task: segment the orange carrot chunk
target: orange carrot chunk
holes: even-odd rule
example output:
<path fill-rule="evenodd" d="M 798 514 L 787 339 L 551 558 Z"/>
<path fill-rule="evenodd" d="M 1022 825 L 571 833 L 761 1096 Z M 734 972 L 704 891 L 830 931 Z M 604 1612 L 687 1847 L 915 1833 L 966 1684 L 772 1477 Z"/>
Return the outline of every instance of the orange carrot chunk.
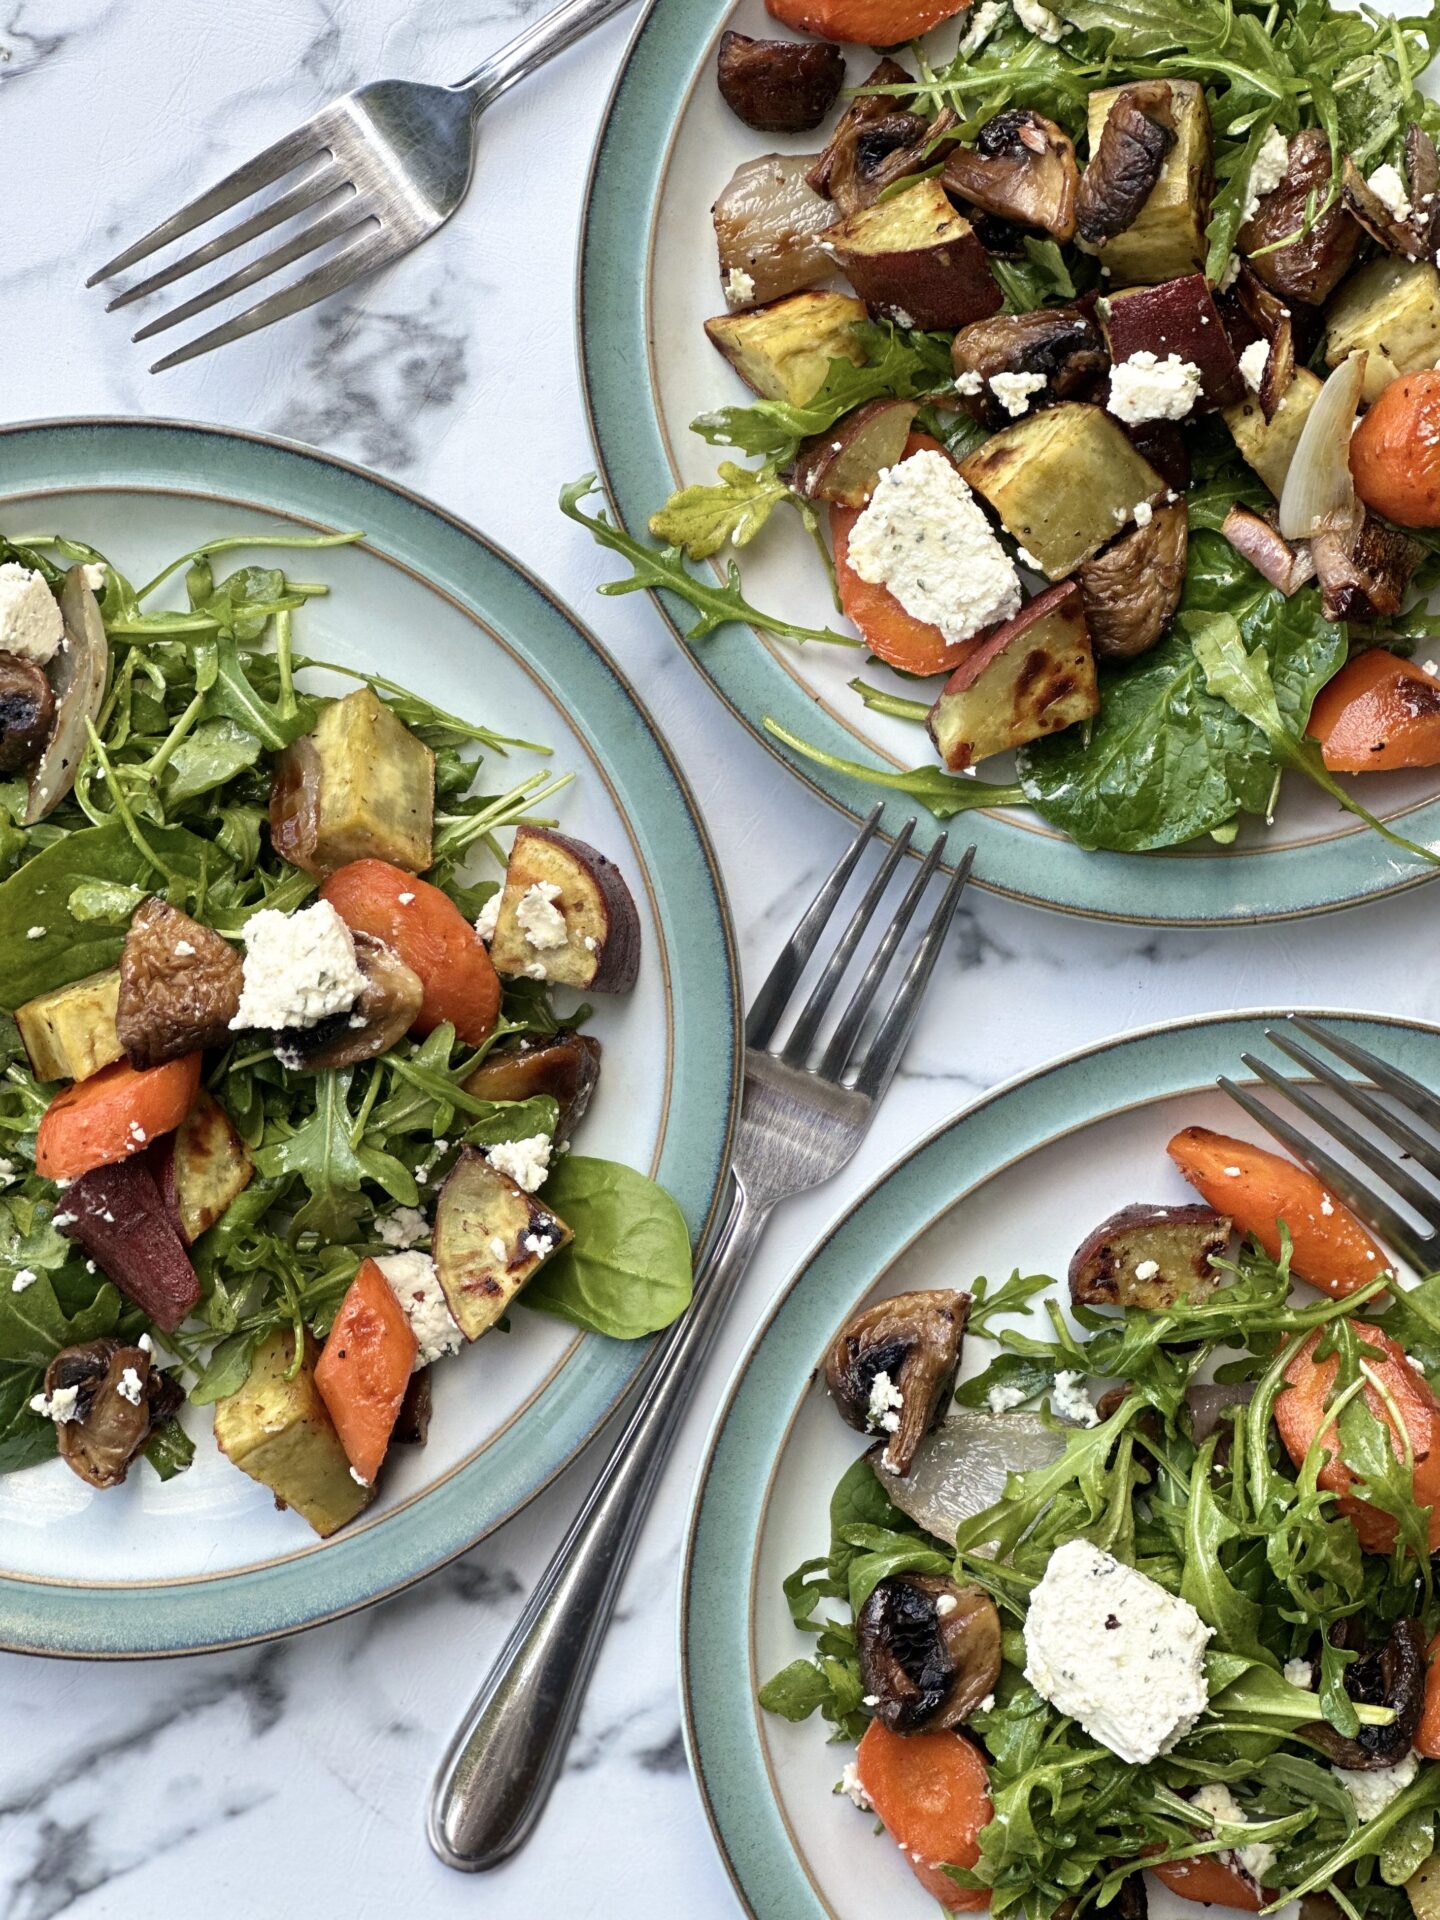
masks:
<path fill-rule="evenodd" d="M 1421 528 L 1440 525 L 1440 372 L 1427 370 L 1405 375 L 1391 382 L 1364 414 L 1350 442 L 1350 464 L 1359 497 L 1368 506 L 1401 526 Z"/>
<path fill-rule="evenodd" d="M 1350 1519 L 1365 1551 L 1388 1554 L 1396 1537 L 1396 1521 L 1351 1493 L 1355 1477 L 1340 1453 L 1338 1429 L 1333 1421 L 1326 1426 L 1326 1409 L 1340 1365 L 1338 1353 L 1317 1361 L 1314 1356 L 1323 1330 L 1317 1329 L 1293 1358 L 1285 1373 L 1287 1383 L 1275 1400 L 1274 1417 L 1282 1442 L 1298 1469 L 1318 1434 L 1331 1455 L 1319 1473 L 1319 1486 L 1339 1494 L 1339 1510 Z M 1358 1330 L 1363 1344 L 1361 1358 L 1381 1387 L 1367 1384 L 1363 1394 L 1371 1412 L 1388 1426 L 1396 1458 L 1403 1458 L 1407 1442 L 1415 1464 L 1412 1485 L 1417 1503 L 1430 1507 L 1429 1537 L 1432 1551 L 1440 1544 L 1440 1406 L 1424 1378 L 1409 1365 L 1403 1349 L 1379 1329 L 1368 1326 Z"/>
<path fill-rule="evenodd" d="M 958 1733 L 948 1731 L 899 1734 L 872 1720 L 857 1749 L 856 1765 L 861 1786 L 884 1825 L 903 1850 L 917 1878 L 936 1900 L 953 1912 L 987 1911 L 990 1901 L 988 1892 L 963 1890 L 941 1869 L 945 1864 L 972 1869 L 980 1858 L 979 1835 L 992 1816 L 986 1765 L 978 1748 Z"/>
<path fill-rule="evenodd" d="M 1205 1855 L 1156 1865 L 1151 1870 L 1166 1888 L 1183 1900 L 1210 1904 L 1234 1910 L 1256 1913 L 1261 1912 L 1263 1900 L 1257 1888 L 1243 1872 L 1217 1855 Z"/>
<path fill-rule="evenodd" d="M 921 36 L 940 23 L 965 10 L 971 0 L 765 0 L 770 14 L 784 25 L 834 41 L 876 47 L 894 45 Z"/>
<path fill-rule="evenodd" d="M 202 1055 L 197 1052 L 148 1069 L 136 1069 L 123 1060 L 58 1093 L 41 1120 L 36 1143 L 36 1171 L 51 1180 L 71 1180 L 95 1168 L 124 1160 L 181 1125 L 198 1094 Z"/>
<path fill-rule="evenodd" d="M 1440 765 L 1440 680 L 1413 663 L 1377 648 L 1358 654 L 1323 688 L 1316 700 L 1306 732 L 1320 742 L 1323 759 L 1329 770 L 1351 774 Z"/>
<path fill-rule="evenodd" d="M 366 1485 L 375 1483 L 407 1388 L 417 1351 L 417 1342 L 405 1314 L 379 1267 L 369 1259 L 363 1261 L 341 1304 L 315 1369 L 316 1383 L 355 1473 Z"/>
<path fill-rule="evenodd" d="M 1252 1143 L 1199 1127 L 1187 1127 L 1175 1135 L 1167 1149 L 1183 1175 L 1216 1210 L 1231 1217 L 1240 1231 L 1253 1236 L 1273 1260 L 1280 1258 L 1282 1222 L 1292 1237 L 1292 1274 L 1337 1297 L 1345 1296 L 1391 1267 L 1390 1259 L 1357 1218 L 1313 1174 L 1280 1155 Z"/>
<path fill-rule="evenodd" d="M 331 903 L 352 931 L 369 933 L 387 943 L 420 978 L 425 994 L 412 1031 L 423 1036 L 444 1022 L 453 1023 L 458 1038 L 467 1045 L 479 1045 L 493 1032 L 499 1011 L 502 988 L 484 944 L 461 912 L 440 889 L 380 859 L 366 858 L 341 867 L 323 883 L 320 897 Z"/>

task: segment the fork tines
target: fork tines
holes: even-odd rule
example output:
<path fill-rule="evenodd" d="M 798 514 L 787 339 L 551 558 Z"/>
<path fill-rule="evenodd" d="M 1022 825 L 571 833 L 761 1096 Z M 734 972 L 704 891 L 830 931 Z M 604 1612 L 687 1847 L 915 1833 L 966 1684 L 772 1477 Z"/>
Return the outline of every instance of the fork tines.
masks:
<path fill-rule="evenodd" d="M 878 1101 L 893 1078 L 976 855 L 973 844 L 960 859 L 869 1043 L 861 1048 L 861 1033 L 884 978 L 945 852 L 946 836 L 942 833 L 925 856 L 867 963 L 814 1071 L 823 1079 Z M 915 821 L 908 821 L 895 837 L 835 945 L 783 1045 L 773 1046 L 777 1029 L 805 969 L 877 829 L 883 808 L 876 807 L 808 908 L 752 1004 L 745 1030 L 749 1048 L 769 1048 L 775 1057 L 797 1070 L 806 1070 L 826 1016 L 832 1011 L 841 985 L 913 836 Z"/>
<path fill-rule="evenodd" d="M 1384 1094 L 1440 1134 L 1440 1099 L 1409 1075 L 1351 1039 L 1307 1016 L 1291 1015 L 1285 1030 L 1267 1030 L 1266 1039 L 1389 1143 L 1384 1146 L 1306 1088 L 1248 1052 L 1241 1057 L 1245 1066 L 1265 1085 L 1294 1108 L 1426 1223 L 1418 1229 L 1396 1206 L 1293 1121 L 1223 1075 L 1220 1087 L 1381 1235 L 1407 1264 L 1424 1274 L 1440 1263 L 1440 1193 L 1412 1172 L 1412 1164 L 1440 1183 L 1440 1142 L 1420 1132 L 1378 1096 Z M 1367 1077 L 1369 1085 L 1359 1082 L 1293 1037 L 1292 1028 Z"/>

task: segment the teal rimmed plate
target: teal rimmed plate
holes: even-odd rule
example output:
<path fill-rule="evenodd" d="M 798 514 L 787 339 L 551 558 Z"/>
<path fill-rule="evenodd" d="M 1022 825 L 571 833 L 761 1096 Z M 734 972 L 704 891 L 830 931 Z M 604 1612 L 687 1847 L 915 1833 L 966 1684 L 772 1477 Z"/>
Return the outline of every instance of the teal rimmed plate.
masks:
<path fill-rule="evenodd" d="M 605 651 L 535 579 L 478 533 L 421 498 L 360 469 L 283 440 L 193 425 L 122 420 L 30 424 L 0 431 L 0 527 L 10 534 L 65 530 L 101 548 L 138 581 L 205 538 L 255 529 L 363 529 L 363 544 L 304 557 L 306 573 L 332 586 L 297 618 L 297 647 L 313 657 L 385 674 L 456 710 L 554 748 L 550 763 L 578 776 L 553 803 L 560 825 L 603 848 L 627 874 L 642 917 L 643 961 L 635 993 L 599 1003 L 593 1028 L 606 1047 L 605 1070 L 582 1136 L 583 1148 L 653 1172 L 677 1198 L 697 1239 L 708 1226 L 727 1164 L 738 1083 L 738 999 L 732 937 L 715 859 L 685 782 L 634 692 Z M 643 1358 L 643 1347 L 579 1335 L 556 1320 L 516 1309 L 511 1332 L 479 1343 L 438 1375 L 429 1444 L 394 1461 L 381 1498 L 356 1525 L 323 1544 L 215 1452 L 205 1416 L 189 1414 L 199 1446 L 195 1466 L 166 1486 L 139 1469 L 120 1490 L 93 1494 L 59 1462 L 0 1478 L 0 1645 L 13 1650 L 94 1657 L 176 1654 L 264 1639 L 328 1619 L 392 1593 L 464 1550 L 524 1504 L 570 1460 L 621 1397 Z M 515 751 L 511 778 L 546 763 Z"/>
<path fill-rule="evenodd" d="M 829 1494 L 864 1442 L 838 1418 L 815 1371 L 846 1319 L 868 1295 L 1007 1277 L 1013 1268 L 1062 1276 L 1083 1234 L 1126 1202 L 1194 1198 L 1166 1157 L 1165 1142 L 1180 1125 L 1196 1123 L 1254 1136 L 1256 1130 L 1214 1086 L 1221 1071 L 1243 1079 L 1242 1051 L 1268 1053 L 1264 1035 L 1284 1014 L 1215 1015 L 1152 1028 L 1063 1059 L 999 1089 L 919 1144 L 853 1205 L 800 1267 L 737 1368 L 711 1436 L 696 1486 L 682 1586 L 681 1665 L 689 1751 L 717 1844 L 743 1904 L 759 1920 L 929 1920 L 936 1910 L 895 1845 L 833 1790 L 850 1749 L 829 1745 L 818 1720 L 794 1725 L 760 1712 L 754 1694 L 765 1678 L 814 1646 L 791 1625 L 780 1581 L 804 1559 L 827 1552 Z M 1431 1085 L 1440 1085 L 1440 1028 L 1341 1012 L 1322 1016 L 1340 1031 Z M 1155 1920 L 1178 1920 L 1195 1909 L 1151 1887 Z M 964 1370 L 980 1371 L 990 1354 L 972 1341 Z"/>
<path fill-rule="evenodd" d="M 709 209 L 738 164 L 771 150 L 815 151 L 824 135 L 790 138 L 753 134 L 722 104 L 713 78 L 715 43 L 725 26 L 772 38 L 776 29 L 760 0 L 653 0 L 633 39 L 605 116 L 594 159 L 579 259 L 579 350 L 595 445 L 612 504 L 637 535 L 675 486 L 709 480 L 726 449 L 709 447 L 687 429 L 700 412 L 744 400 L 742 384 L 703 336 L 703 320 L 723 309 Z M 988 889 L 1052 909 L 1148 924 L 1220 926 L 1311 915 L 1397 893 L 1435 875 L 1430 865 L 1385 843 L 1295 776 L 1287 776 L 1274 825 L 1247 822 L 1232 848 L 1206 841 L 1168 855 L 1086 853 L 1025 810 L 966 814 L 951 832 L 977 844 L 974 879 Z M 802 650 L 731 625 L 684 649 L 730 710 L 815 792 L 857 818 L 870 810 L 880 791 L 795 756 L 763 730 L 767 719 L 834 755 L 884 768 L 935 764 L 924 730 L 866 710 L 846 683 L 857 673 L 913 700 L 917 688 L 857 652 L 816 645 Z M 834 622 L 828 584 L 799 522 L 768 527 L 742 559 L 746 592 L 754 603 L 811 626 Z M 1410 838 L 1440 852 L 1440 780 L 1433 772 L 1369 777 L 1360 783 L 1366 802 Z M 903 794 L 888 795 L 883 824 L 891 834 L 919 810 L 913 852 L 923 853 L 941 828 Z M 656 597 L 678 640 L 695 616 L 676 599 Z M 849 49 L 849 82 L 858 85 L 869 69 L 863 50 Z M 953 43 L 954 26 L 933 36 L 941 47 Z"/>

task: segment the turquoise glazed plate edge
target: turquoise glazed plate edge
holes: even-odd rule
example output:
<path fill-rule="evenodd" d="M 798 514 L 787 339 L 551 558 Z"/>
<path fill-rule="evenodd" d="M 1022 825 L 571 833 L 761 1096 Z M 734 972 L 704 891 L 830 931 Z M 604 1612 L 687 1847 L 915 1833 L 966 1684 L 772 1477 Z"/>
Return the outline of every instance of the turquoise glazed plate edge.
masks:
<path fill-rule="evenodd" d="M 838 1920 L 799 1849 L 779 1800 L 754 1691 L 756 1609 L 781 1599 L 758 1585 L 758 1570 L 781 1452 L 788 1447 L 819 1358 L 842 1320 L 940 1215 L 1011 1166 L 1064 1135 L 1155 1101 L 1214 1087 L 1215 1076 L 1264 1043 L 1264 1029 L 1284 1020 L 1284 1012 L 1249 1011 L 1196 1017 L 1146 1028 L 1057 1059 L 1008 1082 L 921 1140 L 854 1202 L 798 1265 L 736 1364 L 707 1438 L 693 1490 L 681 1584 L 679 1664 L 687 1752 L 717 1848 L 744 1909 L 758 1920 Z M 1349 1012 L 1316 1012 L 1359 1043 L 1435 1084 L 1440 1081 L 1440 1028 L 1422 1022 Z M 800 1560 L 808 1545 L 797 1539 L 786 1566 Z M 799 1730 L 821 1747 L 823 1731 L 809 1725 Z M 821 1515 L 830 1490 L 816 1489 Z M 883 1885 L 869 1889 L 867 1899 L 884 1898 Z"/>
<path fill-rule="evenodd" d="M 533 673 L 562 676 L 573 726 L 599 764 L 640 852 L 666 947 L 672 1024 L 671 1090 L 656 1174 L 681 1204 L 697 1245 L 707 1233 L 724 1186 L 740 1086 L 739 992 L 733 935 L 717 863 L 687 783 L 631 685 L 603 647 L 531 573 L 472 527 L 404 487 L 342 460 L 277 437 L 191 423 L 123 418 L 26 422 L 0 430 L 0 496 L 111 488 L 237 496 L 250 508 L 366 531 L 366 546 L 440 587 L 471 617 L 494 629 Z M 175 1655 L 254 1643 L 332 1619 L 397 1592 L 471 1547 L 537 1495 L 573 1458 L 622 1398 L 649 1348 L 586 1335 L 521 1414 L 482 1454 L 376 1524 L 266 1565 L 203 1577 L 114 1585 L 0 1577 L 0 1649 L 80 1658 Z"/>
<path fill-rule="evenodd" d="M 676 484 L 650 387 L 651 329 L 649 286 L 657 217 L 678 119 L 685 112 L 698 68 L 735 0 L 651 0 L 632 37 L 601 122 L 580 229 L 577 265 L 577 354 L 594 449 L 611 510 L 628 529 L 639 532 Z M 1172 854 L 1086 853 L 1060 834 L 1027 830 L 976 811 L 951 824 L 952 839 L 976 844 L 975 882 L 1003 896 L 1083 917 L 1150 925 L 1221 927 L 1309 917 L 1405 891 L 1434 877 L 1434 868 L 1366 831 L 1347 832 L 1269 851 L 1260 846 L 1231 854 L 1195 847 Z M 683 638 L 690 611 L 675 595 L 651 594 L 682 651 L 736 718 L 810 790 L 858 821 L 881 792 L 803 760 L 764 731 L 767 718 L 829 753 L 892 770 L 769 652 L 752 629 L 726 625 L 693 645 Z M 882 830 L 891 837 L 917 812 L 911 851 L 922 855 L 944 828 L 901 793 L 885 797 Z M 1401 832 L 1440 853 L 1440 800 L 1406 813 Z"/>

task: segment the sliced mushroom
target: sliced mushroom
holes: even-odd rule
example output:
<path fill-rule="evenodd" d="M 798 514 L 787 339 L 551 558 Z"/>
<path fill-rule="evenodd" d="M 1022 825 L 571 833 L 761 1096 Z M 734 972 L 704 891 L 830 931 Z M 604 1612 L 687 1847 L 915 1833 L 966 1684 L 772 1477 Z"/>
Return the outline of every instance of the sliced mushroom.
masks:
<path fill-rule="evenodd" d="M 827 147 L 806 176 L 814 191 L 837 206 L 846 217 L 874 204 L 887 186 L 944 158 L 933 143 L 955 124 L 955 115 L 947 110 L 929 127 L 922 116 L 900 108 L 893 92 L 860 92 L 838 123 Z M 864 84 L 866 88 L 914 88 L 912 77 L 894 60 L 883 58 Z"/>
<path fill-rule="evenodd" d="M 1147 81 L 1123 89 L 1111 105 L 1099 140 L 1080 181 L 1076 204 L 1076 229 L 1082 240 L 1096 247 L 1133 225 L 1157 182 L 1166 158 L 1178 138 L 1173 124 L 1171 89 L 1164 81 Z"/>
<path fill-rule="evenodd" d="M 1440 245 L 1440 159 L 1432 136 L 1417 124 L 1412 123 L 1407 130 L 1405 149 L 1409 195 L 1414 210 L 1412 215 L 1421 236 L 1423 253 L 1433 260 Z"/>
<path fill-rule="evenodd" d="M 0 652 L 0 772 L 12 773 L 31 766 L 49 737 L 55 714 L 55 698 L 45 673 L 38 665 L 7 652 Z"/>
<path fill-rule="evenodd" d="M 1270 520 L 1239 504 L 1231 507 L 1221 528 L 1222 536 L 1272 585 L 1288 597 L 1315 577 L 1315 561 L 1309 542 L 1301 541 L 1293 544 L 1286 540 Z"/>
<path fill-rule="evenodd" d="M 145 1070 L 189 1053 L 224 1044 L 230 1037 L 229 1024 L 238 1011 L 244 979 L 241 954 L 219 935 L 155 895 L 143 901 L 132 917 L 122 950 L 116 1024 L 117 1035 L 132 1065 Z"/>
<path fill-rule="evenodd" d="M 1080 176 L 1072 140 L 1057 124 L 1028 109 L 1009 109 L 983 124 L 972 148 L 958 148 L 948 159 L 941 180 L 946 189 L 986 213 L 1023 227 L 1043 230 L 1061 242 L 1074 238 Z"/>
<path fill-rule="evenodd" d="M 289 1070 L 315 1072 L 352 1066 L 385 1053 L 407 1033 L 420 1012 L 424 991 L 420 977 L 387 945 L 375 936 L 356 931 L 353 936 L 357 963 L 366 983 L 350 1011 L 333 1014 L 310 1028 L 290 1030 L 277 1037 L 276 1056 Z"/>
<path fill-rule="evenodd" d="M 998 374 L 1026 374 L 1042 376 L 1046 384 L 1030 397 L 1030 411 L 1064 400 L 1090 398 L 1109 370 L 1110 360 L 1100 328 L 1081 308 L 1073 306 L 991 317 L 964 327 L 953 337 L 952 358 L 963 410 L 992 431 L 1009 423 L 1010 417 L 988 383 Z"/>
<path fill-rule="evenodd" d="M 1188 547 L 1188 512 L 1183 502 L 1156 507 L 1147 525 L 1137 525 L 1082 566 L 1080 578 L 1086 621 L 1097 659 L 1120 660 L 1133 659 L 1155 645 L 1164 634 L 1178 606 L 1185 579 Z"/>
<path fill-rule="evenodd" d="M 722 281 L 736 274 L 745 276 L 746 298 L 735 305 L 761 305 L 816 285 L 833 275 L 834 263 L 817 238 L 835 222 L 832 204 L 814 191 L 806 179 L 814 156 L 770 154 L 742 163 L 714 204 L 712 211 Z"/>
<path fill-rule="evenodd" d="M 1297 359 L 1295 320 L 1291 308 L 1245 264 L 1229 294 L 1223 297 L 1226 329 L 1237 356 L 1254 342 L 1263 340 L 1269 349 L 1257 397 L 1266 421 L 1273 417 L 1293 378 Z"/>
<path fill-rule="evenodd" d="M 906 1474 L 922 1437 L 943 1417 L 944 1404 L 959 1365 L 969 1298 L 964 1292 L 936 1289 L 895 1295 L 859 1312 L 845 1326 L 825 1360 L 825 1382 L 845 1422 L 860 1432 L 889 1432 L 882 1458 L 885 1469 L 896 1476 Z"/>
<path fill-rule="evenodd" d="M 45 1395 L 76 1393 L 71 1417 L 57 1423 L 59 1454 L 78 1476 L 97 1489 L 106 1489 L 123 1483 L 130 1465 L 142 1450 L 155 1426 L 175 1413 L 185 1397 L 177 1384 L 161 1370 L 153 1368 L 150 1352 L 111 1337 L 64 1349 L 52 1358 L 45 1375 Z"/>
<path fill-rule="evenodd" d="M 433 1407 L 432 1368 L 425 1365 L 411 1374 L 391 1435 L 392 1443 L 422 1447 L 426 1444 Z"/>
<path fill-rule="evenodd" d="M 722 34 L 717 61 L 717 86 L 727 105 L 748 126 L 760 132 L 797 133 L 816 128 L 830 110 L 845 81 L 845 59 L 839 47 L 831 43 L 760 40 L 729 30 Z"/>
<path fill-rule="evenodd" d="M 51 665 L 50 679 L 56 703 L 53 728 L 31 776 L 23 825 L 30 827 L 46 817 L 72 790 L 88 741 L 88 725 L 98 718 L 104 697 L 109 661 L 108 641 L 96 596 L 85 583 L 83 567 L 77 565 L 67 574 L 60 601 L 66 636 Z"/>
<path fill-rule="evenodd" d="M 1425 555 L 1422 545 L 1390 527 L 1358 504 L 1349 519 L 1321 528 L 1311 542 L 1315 573 L 1322 592 L 1322 612 L 1328 621 L 1370 622 L 1398 614 L 1410 581 Z"/>
<path fill-rule="evenodd" d="M 1409 208 L 1402 216 L 1373 189 L 1350 155 L 1342 165 L 1342 192 L 1347 208 L 1372 239 L 1386 250 L 1412 260 L 1434 259 L 1440 227 L 1440 164 L 1432 137 L 1413 122 L 1406 135 L 1406 166 Z"/>
<path fill-rule="evenodd" d="M 1345 1668 L 1344 1689 L 1353 1702 L 1392 1708 L 1396 1718 L 1386 1726 L 1362 1726 L 1353 1739 L 1340 1734 L 1324 1720 L 1304 1724 L 1297 1731 L 1318 1746 L 1336 1765 L 1349 1770 L 1380 1770 L 1394 1765 L 1410 1752 L 1424 1705 L 1427 1668 L 1425 1630 L 1417 1619 L 1398 1621 L 1381 1649 L 1361 1650 L 1360 1657 Z M 1345 1622 L 1331 1634 L 1342 1645 Z"/>
<path fill-rule="evenodd" d="M 901 1574 L 882 1579 L 865 1602 L 856 1621 L 856 1640 L 861 1676 L 876 1719 L 893 1731 L 945 1730 L 961 1724 L 993 1694 L 1002 1666 L 1001 1626 L 995 1604 L 979 1586 L 961 1586 L 946 1576 Z"/>
<path fill-rule="evenodd" d="M 1236 242 L 1257 276 L 1281 297 L 1321 306 L 1353 264 L 1364 235 L 1345 205 L 1334 203 L 1304 231 L 1307 209 L 1312 195 L 1323 205 L 1332 179 L 1332 156 L 1328 137 L 1320 127 L 1301 131 L 1290 143 L 1287 171 L 1279 185 L 1261 199 L 1256 212 L 1240 230 Z"/>

